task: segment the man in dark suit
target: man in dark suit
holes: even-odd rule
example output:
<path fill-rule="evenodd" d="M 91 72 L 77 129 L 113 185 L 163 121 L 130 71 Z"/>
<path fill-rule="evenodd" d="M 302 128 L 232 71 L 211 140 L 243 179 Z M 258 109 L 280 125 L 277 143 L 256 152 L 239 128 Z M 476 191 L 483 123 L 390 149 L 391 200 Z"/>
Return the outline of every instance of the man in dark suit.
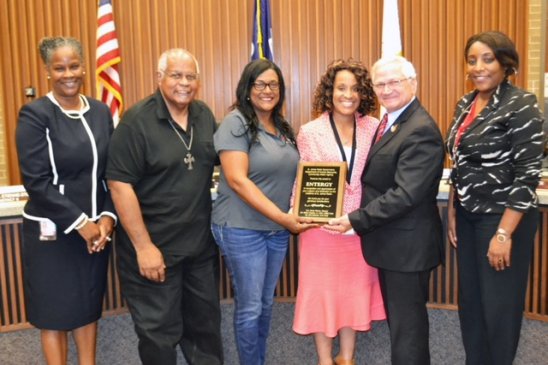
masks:
<path fill-rule="evenodd" d="M 443 140 L 438 127 L 433 119 L 416 98 L 417 82 L 413 65 L 401 56 L 377 61 L 371 70 L 374 89 L 381 104 L 387 111 L 379 127 L 362 176 L 363 190 L 360 209 L 332 221 L 325 227 L 342 233 L 352 228 L 361 236 L 363 255 L 367 262 L 378 269 L 391 337 L 392 364 L 423 365 L 430 363 L 429 346 L 429 326 L 426 305 L 428 294 L 428 283 L 431 270 L 441 262 L 443 249 L 442 225 L 437 206 L 438 187 L 442 175 L 444 154 Z"/>

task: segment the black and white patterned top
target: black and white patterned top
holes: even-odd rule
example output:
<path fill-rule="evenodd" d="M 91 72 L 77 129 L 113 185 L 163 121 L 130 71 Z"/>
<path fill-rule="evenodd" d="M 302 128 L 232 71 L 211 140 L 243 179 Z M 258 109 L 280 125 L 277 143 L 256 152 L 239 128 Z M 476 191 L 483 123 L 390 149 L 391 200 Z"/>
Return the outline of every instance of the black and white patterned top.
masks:
<path fill-rule="evenodd" d="M 500 84 L 487 105 L 464 133 L 458 146 L 454 145 L 455 139 L 459 125 L 463 122 L 477 93 L 476 90 L 462 97 L 457 104 L 447 140 L 447 148 L 453 163 L 450 179 L 460 203 L 468 211 L 480 213 L 502 213 L 506 207 L 523 212 L 538 205 L 538 199 L 535 191 L 539 182 L 544 143 L 543 118 L 538 108 L 535 95 L 520 89 L 506 81 Z"/>

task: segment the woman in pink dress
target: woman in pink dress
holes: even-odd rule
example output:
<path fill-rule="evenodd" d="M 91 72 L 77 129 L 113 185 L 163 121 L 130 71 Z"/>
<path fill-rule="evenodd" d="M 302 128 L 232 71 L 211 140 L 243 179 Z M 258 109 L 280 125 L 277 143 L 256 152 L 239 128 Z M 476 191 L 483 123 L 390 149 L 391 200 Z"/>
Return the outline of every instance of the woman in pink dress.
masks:
<path fill-rule="evenodd" d="M 361 251 L 360 239 L 354 232 L 339 234 L 317 227 L 300 234 L 299 281 L 293 329 L 296 333 L 304 335 L 313 334 L 320 365 L 354 365 L 356 331 L 368 331 L 371 327 L 371 321 L 386 318 L 376 269 L 366 264 Z M 345 161 L 348 166 L 343 208 L 345 214 L 359 208 L 362 190 L 360 179 L 379 120 L 367 115 L 375 109 L 375 97 L 368 71 L 362 63 L 351 60 L 335 60 L 328 67 L 315 90 L 313 109 L 318 118 L 302 126 L 298 135 L 297 143 L 302 161 L 331 162 Z M 340 350 L 334 361 L 332 355 L 333 338 L 338 335 L 340 339 Z"/>

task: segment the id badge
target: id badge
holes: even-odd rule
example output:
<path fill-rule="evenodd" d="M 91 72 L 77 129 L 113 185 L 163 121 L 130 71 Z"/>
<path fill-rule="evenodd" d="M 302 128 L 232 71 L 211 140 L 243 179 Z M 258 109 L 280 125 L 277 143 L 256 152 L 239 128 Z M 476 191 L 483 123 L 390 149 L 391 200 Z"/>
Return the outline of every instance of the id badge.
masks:
<path fill-rule="evenodd" d="M 40 233 L 39 240 L 42 241 L 51 241 L 56 240 L 57 236 L 56 235 L 56 225 L 50 220 L 46 220 L 48 221 L 41 221 L 39 222 L 40 226 Z"/>

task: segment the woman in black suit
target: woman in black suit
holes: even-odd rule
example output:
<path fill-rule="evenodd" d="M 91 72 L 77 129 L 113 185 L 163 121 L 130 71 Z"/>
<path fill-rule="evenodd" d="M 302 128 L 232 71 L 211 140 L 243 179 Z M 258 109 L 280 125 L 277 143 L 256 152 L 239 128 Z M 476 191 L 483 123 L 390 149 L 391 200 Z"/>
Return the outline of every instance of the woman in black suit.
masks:
<path fill-rule="evenodd" d="M 543 147 L 543 121 L 534 95 L 512 85 L 507 77 L 515 74 L 519 65 L 519 58 L 513 42 L 501 32 L 483 32 L 470 37 L 465 48 L 468 78 L 473 82 L 475 89 L 458 102 L 448 136 L 447 148 L 453 162 L 448 218 L 448 239 L 457 249 L 459 280 L 459 312 L 463 341 L 466 353 L 466 364 L 511 364 L 514 359 L 519 339 L 527 280 L 538 216 L 536 188 L 539 180 Z"/>
<path fill-rule="evenodd" d="M 27 315 L 29 322 L 41 330 L 42 347 L 47 364 L 65 364 L 67 357 L 67 332 L 72 331 L 78 351 L 79 364 L 95 364 L 97 320 L 101 315 L 106 279 L 110 237 L 116 217 L 104 179 L 107 149 L 113 126 L 108 106 L 79 94 L 85 76 L 81 43 L 72 38 L 42 38 L 39 48 L 52 89 L 47 95 L 21 108 L 16 133 L 16 142 L 23 182 L 29 197 L 23 213 L 23 267 Z"/>

